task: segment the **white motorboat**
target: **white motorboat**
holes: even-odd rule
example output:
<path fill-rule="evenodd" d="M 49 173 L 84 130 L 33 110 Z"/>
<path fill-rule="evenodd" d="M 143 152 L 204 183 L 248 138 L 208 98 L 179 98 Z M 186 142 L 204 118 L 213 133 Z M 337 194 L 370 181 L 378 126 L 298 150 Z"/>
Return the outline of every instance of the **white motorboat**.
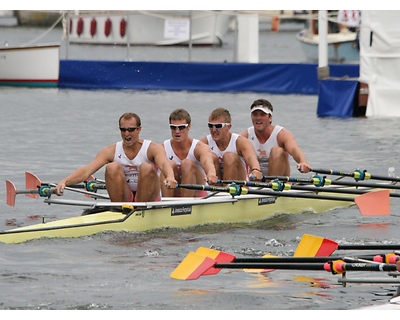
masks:
<path fill-rule="evenodd" d="M 5 86 L 17 86 L 40 87 L 55 87 L 58 85 L 60 64 L 59 52 L 60 48 L 60 44 L 48 44 L 44 45 L 38 45 L 15 47 L 0 47 L 0 85 Z"/>

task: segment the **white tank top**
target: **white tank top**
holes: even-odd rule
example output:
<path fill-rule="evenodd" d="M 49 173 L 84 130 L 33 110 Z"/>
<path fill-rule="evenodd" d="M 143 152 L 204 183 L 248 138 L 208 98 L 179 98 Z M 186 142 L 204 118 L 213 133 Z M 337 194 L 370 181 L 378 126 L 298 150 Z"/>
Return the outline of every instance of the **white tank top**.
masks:
<path fill-rule="evenodd" d="M 254 126 L 248 128 L 247 130 L 248 134 L 248 138 L 253 146 L 257 156 L 260 166 L 260 168 L 264 176 L 268 175 L 268 166 L 270 151 L 273 147 L 278 145 L 277 136 L 279 132 L 283 129 L 283 127 L 276 125 L 273 131 L 268 139 L 265 143 L 261 144 L 257 138 L 254 130 Z"/>
<path fill-rule="evenodd" d="M 140 165 L 145 162 L 152 163 L 147 157 L 147 153 L 149 146 L 151 142 L 150 140 L 143 140 L 142 146 L 135 158 L 131 160 L 127 157 L 124 151 L 122 141 L 117 142 L 116 145 L 115 153 L 114 157 L 114 161 L 121 164 L 127 180 L 129 186 L 132 191 L 136 193 L 138 182 L 138 177 Z"/>
<path fill-rule="evenodd" d="M 239 137 L 239 135 L 235 133 L 232 133 L 230 141 L 226 149 L 221 151 L 218 147 L 216 143 L 212 138 L 211 134 L 207 135 L 208 144 L 210 147 L 211 151 L 215 153 L 218 157 L 221 169 L 221 172 L 223 172 L 223 155 L 228 152 L 232 152 L 233 153 L 238 154 L 236 146 L 236 142 Z M 238 155 L 240 160 L 242 163 L 245 170 L 248 175 L 248 169 L 246 163 L 243 157 L 239 155 Z"/>
<path fill-rule="evenodd" d="M 171 145 L 171 140 L 169 139 L 164 141 L 164 146 L 168 160 L 172 160 L 177 164 L 178 170 L 180 170 L 180 166 L 183 159 L 180 159 L 174 152 Z M 205 172 L 200 162 L 196 158 L 194 154 L 194 151 L 196 146 L 199 141 L 198 139 L 193 139 L 192 143 L 187 156 L 186 159 L 193 161 L 205 175 Z"/>

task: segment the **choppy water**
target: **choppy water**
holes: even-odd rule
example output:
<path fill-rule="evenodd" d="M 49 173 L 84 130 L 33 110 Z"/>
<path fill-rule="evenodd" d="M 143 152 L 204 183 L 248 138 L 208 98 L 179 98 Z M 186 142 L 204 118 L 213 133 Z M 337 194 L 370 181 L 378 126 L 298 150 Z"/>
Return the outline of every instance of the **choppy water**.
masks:
<path fill-rule="evenodd" d="M 43 239 L 15 245 L 0 244 L 0 310 L 39 310 L 263 310 L 345 310 L 386 302 L 397 288 L 389 284 L 349 284 L 345 287 L 338 283 L 339 276 L 322 271 L 291 271 L 279 270 L 266 274 L 251 274 L 236 270 L 223 270 L 216 276 L 203 277 L 195 281 L 179 281 L 170 279 L 169 275 L 189 251 L 194 251 L 200 246 L 217 248 L 233 253 L 237 256 L 257 256 L 267 253 L 291 256 L 303 234 L 308 233 L 347 243 L 399 243 L 399 200 L 391 198 L 391 216 L 363 217 L 355 207 L 318 214 L 284 215 L 260 224 L 237 226 L 211 226 L 186 230 L 169 230 L 141 233 L 107 233 L 76 239 Z M 232 131 L 238 132 L 250 126 L 249 105 L 256 99 L 262 97 L 270 100 L 275 107 L 274 123 L 285 126 L 293 132 L 313 167 L 350 171 L 357 168 L 364 169 L 375 175 L 387 175 L 388 167 L 394 167 L 400 172 L 398 152 L 396 148 L 400 142 L 397 118 L 377 119 L 356 118 L 348 119 L 318 118 L 316 114 L 317 96 L 183 92 L 151 91 L 97 91 L 13 88 L 2 87 L 0 91 L 2 106 L 0 133 L 1 139 L 0 178 L 12 180 L 17 187 L 24 188 L 24 171 L 30 171 L 38 175 L 43 181 L 56 182 L 76 168 L 90 161 L 102 147 L 115 142 L 120 138 L 117 126 L 119 116 L 126 111 L 138 112 L 142 119 L 143 128 L 141 136 L 159 142 L 169 137 L 168 114 L 178 106 L 187 109 L 192 117 L 192 137 L 202 137 L 208 132 L 205 125 L 209 112 L 218 107 L 227 107 L 234 117 Z M 35 215 L 57 218 L 69 217 L 80 213 L 76 207 L 50 206 L 19 194 L 16 207 L 6 206 L 5 200 L 0 202 L 0 225 L 7 229 L 6 222 L 11 220 L 17 225 L 26 225 L 34 222 Z M 387 275 L 356 272 L 347 277 L 382 278 Z M 286 40 L 282 44 L 282 60 L 288 54 L 286 47 L 297 46 Z M 0 199 L 5 199 L 5 188 L 0 188 Z M 276 35 L 287 39 L 289 32 Z"/>

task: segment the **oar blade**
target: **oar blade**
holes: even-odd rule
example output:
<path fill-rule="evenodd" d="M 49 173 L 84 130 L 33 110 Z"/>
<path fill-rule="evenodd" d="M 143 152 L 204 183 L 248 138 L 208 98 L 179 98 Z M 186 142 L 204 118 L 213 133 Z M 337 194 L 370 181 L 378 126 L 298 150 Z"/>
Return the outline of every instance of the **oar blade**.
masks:
<path fill-rule="evenodd" d="M 204 274 L 207 270 L 213 266 L 216 262 L 215 260 L 205 256 L 200 255 L 194 252 L 190 252 L 181 263 L 175 269 L 170 275 L 171 278 L 179 280 L 195 280 Z"/>
<path fill-rule="evenodd" d="M 276 269 L 254 269 L 244 268 L 243 271 L 249 273 L 265 273 L 274 271 Z M 264 258 L 279 257 L 270 254 L 266 254 L 261 257 Z M 266 262 L 268 262 L 267 259 Z"/>
<path fill-rule="evenodd" d="M 385 189 L 386 190 L 373 191 L 363 194 L 359 196 L 355 197 L 355 202 L 363 216 L 373 216 L 390 215 L 390 191 Z"/>
<path fill-rule="evenodd" d="M 309 257 L 326 256 L 330 256 L 338 247 L 338 243 L 332 240 L 325 238 L 308 234 L 304 234 L 294 254 L 294 257 Z"/>
<path fill-rule="evenodd" d="M 41 186 L 42 182 L 41 181 L 37 176 L 30 172 L 25 172 L 25 177 L 26 189 L 36 189 Z M 26 193 L 26 196 L 37 199 L 39 196 L 39 194 L 37 193 Z"/>
<path fill-rule="evenodd" d="M 213 249 L 203 247 L 199 247 L 196 251 L 196 254 L 211 258 L 212 259 L 218 263 L 225 263 L 234 261 L 235 257 L 235 256 L 229 253 Z M 218 273 L 221 269 L 212 267 L 203 273 L 203 275 L 214 275 Z"/>
<path fill-rule="evenodd" d="M 11 206 L 15 206 L 15 203 L 17 191 L 15 185 L 10 180 L 6 180 L 6 201 L 7 205 Z"/>

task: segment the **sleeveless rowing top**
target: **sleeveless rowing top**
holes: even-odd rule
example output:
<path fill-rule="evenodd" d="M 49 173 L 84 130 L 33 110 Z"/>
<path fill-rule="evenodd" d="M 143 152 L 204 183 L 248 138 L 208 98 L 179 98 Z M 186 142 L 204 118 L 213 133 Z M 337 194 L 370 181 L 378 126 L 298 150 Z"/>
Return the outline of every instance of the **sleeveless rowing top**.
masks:
<path fill-rule="evenodd" d="M 166 152 L 167 157 L 169 160 L 173 160 L 177 165 L 177 166 L 180 171 L 180 166 L 182 161 L 174 152 L 171 145 L 171 140 L 170 139 L 166 140 L 165 140 L 163 144 Z M 196 146 L 199 141 L 198 139 L 193 139 L 192 143 L 187 156 L 186 159 L 193 161 L 205 175 L 205 172 L 200 162 L 196 158 L 194 154 L 194 151 Z"/>
<path fill-rule="evenodd" d="M 212 138 L 211 134 L 207 135 L 207 140 L 211 150 L 213 152 L 218 156 L 219 162 L 221 168 L 221 172 L 223 172 L 223 155 L 228 152 L 232 152 L 233 153 L 238 154 L 237 150 L 236 146 L 236 142 L 239 137 L 239 135 L 235 133 L 232 133 L 231 138 L 228 145 L 226 149 L 222 151 L 219 149 L 216 143 Z M 243 157 L 239 155 L 238 155 L 240 160 L 241 161 L 246 172 L 247 173 L 249 173 L 248 170 L 246 163 Z"/>
<path fill-rule="evenodd" d="M 122 167 L 126 177 L 129 186 L 132 191 L 136 193 L 138 182 L 138 177 L 140 165 L 145 162 L 152 163 L 147 156 L 147 152 L 151 142 L 150 140 L 143 140 L 142 146 L 135 158 L 131 160 L 127 157 L 124 151 L 122 141 L 117 142 L 116 145 L 115 153 L 114 157 L 114 161 L 120 163 Z"/>
<path fill-rule="evenodd" d="M 254 130 L 254 126 L 248 128 L 247 130 L 248 134 L 248 138 L 253 146 L 257 156 L 260 166 L 260 168 L 264 176 L 268 176 L 268 166 L 270 151 L 273 147 L 278 145 L 277 136 L 279 132 L 283 129 L 283 127 L 276 125 L 273 131 L 268 139 L 265 143 L 261 144 L 258 139 L 256 135 Z"/>

